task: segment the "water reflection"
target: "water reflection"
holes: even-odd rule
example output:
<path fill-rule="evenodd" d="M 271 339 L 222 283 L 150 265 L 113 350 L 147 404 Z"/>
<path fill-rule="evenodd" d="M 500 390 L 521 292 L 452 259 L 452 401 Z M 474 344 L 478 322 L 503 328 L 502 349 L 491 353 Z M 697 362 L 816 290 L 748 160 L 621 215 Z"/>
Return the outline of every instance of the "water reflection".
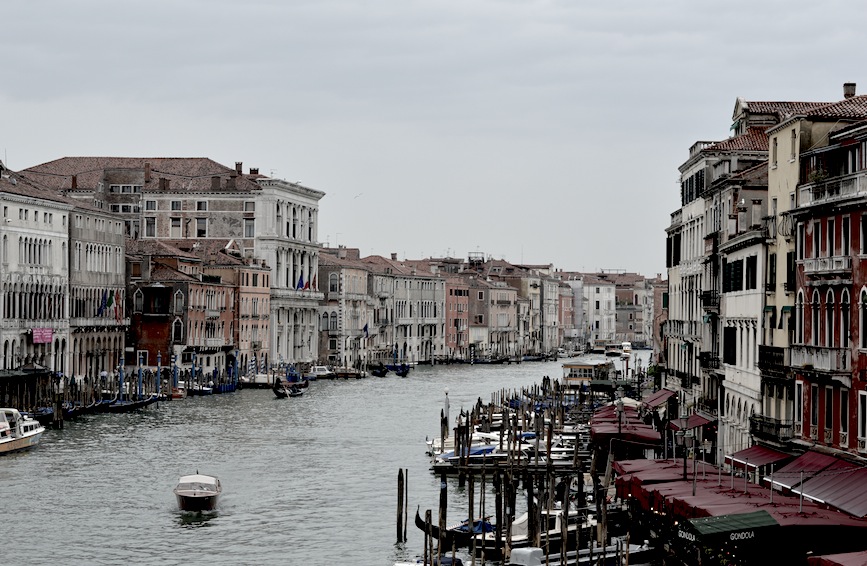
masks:
<path fill-rule="evenodd" d="M 202 527 L 215 526 L 209 523 L 218 517 L 219 513 L 216 511 L 209 511 L 207 512 L 178 512 L 178 525 L 183 528 L 192 529 Z"/>

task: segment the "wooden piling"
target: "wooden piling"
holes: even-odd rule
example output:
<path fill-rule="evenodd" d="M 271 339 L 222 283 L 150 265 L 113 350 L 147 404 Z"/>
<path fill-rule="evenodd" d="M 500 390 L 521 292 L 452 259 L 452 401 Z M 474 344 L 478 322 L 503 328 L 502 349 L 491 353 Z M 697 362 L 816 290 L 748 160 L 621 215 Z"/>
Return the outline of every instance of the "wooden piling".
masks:
<path fill-rule="evenodd" d="M 397 506 L 396 529 L 396 541 L 399 543 L 405 541 L 404 524 L 403 516 L 404 510 L 404 470 L 400 469 L 398 473 L 397 484 Z"/>

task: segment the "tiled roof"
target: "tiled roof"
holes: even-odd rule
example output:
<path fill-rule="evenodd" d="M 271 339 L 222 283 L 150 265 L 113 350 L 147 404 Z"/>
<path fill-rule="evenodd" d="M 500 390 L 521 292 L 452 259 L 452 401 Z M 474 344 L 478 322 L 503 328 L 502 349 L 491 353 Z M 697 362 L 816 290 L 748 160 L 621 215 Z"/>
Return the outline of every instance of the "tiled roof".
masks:
<path fill-rule="evenodd" d="M 847 118 L 854 119 L 867 117 L 867 95 L 857 96 L 814 108 L 807 112 L 808 117 L 815 118 Z"/>
<path fill-rule="evenodd" d="M 769 148 L 768 138 L 763 128 L 748 128 L 745 133 L 711 145 L 703 149 L 702 152 L 707 153 L 726 151 L 756 151 L 767 152 Z"/>
<path fill-rule="evenodd" d="M 180 240 L 161 240 L 168 245 L 172 246 L 204 261 L 211 264 L 224 265 L 245 265 L 243 259 L 237 256 L 228 253 L 227 249 L 232 244 L 233 240 L 225 239 L 182 239 Z M 255 267 L 261 267 L 260 260 Z"/>
<path fill-rule="evenodd" d="M 148 163 L 150 167 L 150 182 L 143 185 L 143 192 L 167 192 L 161 187 L 160 178 L 166 178 L 169 182 L 168 192 L 208 193 L 213 192 L 247 192 L 260 189 L 259 185 L 247 176 L 237 174 L 235 169 L 220 164 L 208 158 L 151 158 L 129 157 L 65 157 L 25 169 L 21 174 L 53 190 L 72 190 L 72 177 L 75 176 L 78 189 L 95 190 L 104 179 L 107 171 L 112 172 L 127 170 L 143 176 Z M 219 190 L 212 188 L 212 179 L 215 175 L 222 179 Z M 235 177 L 235 187 L 229 187 L 226 180 Z"/>
<path fill-rule="evenodd" d="M 161 257 L 176 257 L 195 260 L 199 258 L 195 255 L 186 252 L 161 240 L 153 239 L 126 239 L 126 250 L 129 255 L 141 255 Z"/>
<path fill-rule="evenodd" d="M 750 112 L 754 114 L 775 114 L 781 117 L 788 115 L 801 114 L 805 114 L 814 108 L 827 105 L 832 103 L 826 102 L 794 102 L 772 101 L 747 101 L 746 104 Z"/>
<path fill-rule="evenodd" d="M 16 173 L 0 168 L 0 192 L 17 195 L 43 199 L 73 205 L 76 204 L 66 197 L 47 189 Z"/>
<path fill-rule="evenodd" d="M 159 263 L 154 263 L 151 269 L 150 278 L 151 281 L 186 281 L 201 282 L 198 278 L 175 269 L 169 266 Z"/>

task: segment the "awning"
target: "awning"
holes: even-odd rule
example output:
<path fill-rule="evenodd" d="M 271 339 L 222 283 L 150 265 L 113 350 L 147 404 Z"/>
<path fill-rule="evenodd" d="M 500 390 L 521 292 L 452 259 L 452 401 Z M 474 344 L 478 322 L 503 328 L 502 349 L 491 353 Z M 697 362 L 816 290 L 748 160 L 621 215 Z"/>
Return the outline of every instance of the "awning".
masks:
<path fill-rule="evenodd" d="M 790 313 L 792 310 L 792 306 L 788 305 L 785 305 L 781 307 L 781 314 L 786 313 Z"/>
<path fill-rule="evenodd" d="M 692 429 L 709 424 L 712 420 L 704 417 L 696 413 L 695 413 L 685 418 L 672 419 L 669 423 L 669 428 L 673 430 L 685 430 Z"/>
<path fill-rule="evenodd" d="M 727 464 L 740 468 L 756 468 L 793 458 L 793 456 L 773 449 L 757 445 L 748 448 L 730 455 L 726 455 L 725 459 Z"/>
<path fill-rule="evenodd" d="M 667 389 L 662 389 L 652 394 L 650 397 L 649 397 L 641 402 L 651 408 L 654 408 L 662 404 L 668 400 L 671 396 L 675 395 L 675 392 Z"/>
<path fill-rule="evenodd" d="M 818 502 L 834 507 L 858 517 L 867 516 L 867 468 L 863 468 L 842 460 L 838 461 L 798 487 L 791 489 L 793 493 L 802 494 L 806 497 Z"/>
<path fill-rule="evenodd" d="M 803 454 L 788 464 L 778 470 L 774 471 L 773 478 L 773 485 L 785 489 L 791 489 L 795 486 L 799 485 L 802 481 L 806 481 L 827 468 L 835 464 L 838 460 L 832 456 L 810 451 Z M 765 481 L 771 481 L 770 476 L 765 476 Z"/>
<path fill-rule="evenodd" d="M 681 523 L 679 535 L 682 539 L 692 540 L 709 546 L 718 545 L 723 542 L 746 543 L 765 543 L 778 527 L 779 523 L 765 510 L 748 513 L 724 515 L 687 520 Z"/>
<path fill-rule="evenodd" d="M 839 554 L 816 556 L 808 557 L 808 566 L 862 566 L 867 563 L 867 551 L 858 551 L 860 552 L 843 553 Z"/>

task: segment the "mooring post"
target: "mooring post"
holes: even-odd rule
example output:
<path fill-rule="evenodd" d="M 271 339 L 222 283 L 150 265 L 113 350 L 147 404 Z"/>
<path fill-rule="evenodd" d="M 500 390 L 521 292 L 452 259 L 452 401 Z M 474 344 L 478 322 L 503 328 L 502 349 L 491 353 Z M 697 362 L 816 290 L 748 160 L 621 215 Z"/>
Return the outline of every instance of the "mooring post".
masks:
<path fill-rule="evenodd" d="M 403 531 L 404 520 L 403 522 L 404 504 L 404 470 L 401 468 L 398 473 L 397 484 L 397 517 L 396 526 L 397 542 L 399 543 L 405 541 L 405 534 Z"/>

